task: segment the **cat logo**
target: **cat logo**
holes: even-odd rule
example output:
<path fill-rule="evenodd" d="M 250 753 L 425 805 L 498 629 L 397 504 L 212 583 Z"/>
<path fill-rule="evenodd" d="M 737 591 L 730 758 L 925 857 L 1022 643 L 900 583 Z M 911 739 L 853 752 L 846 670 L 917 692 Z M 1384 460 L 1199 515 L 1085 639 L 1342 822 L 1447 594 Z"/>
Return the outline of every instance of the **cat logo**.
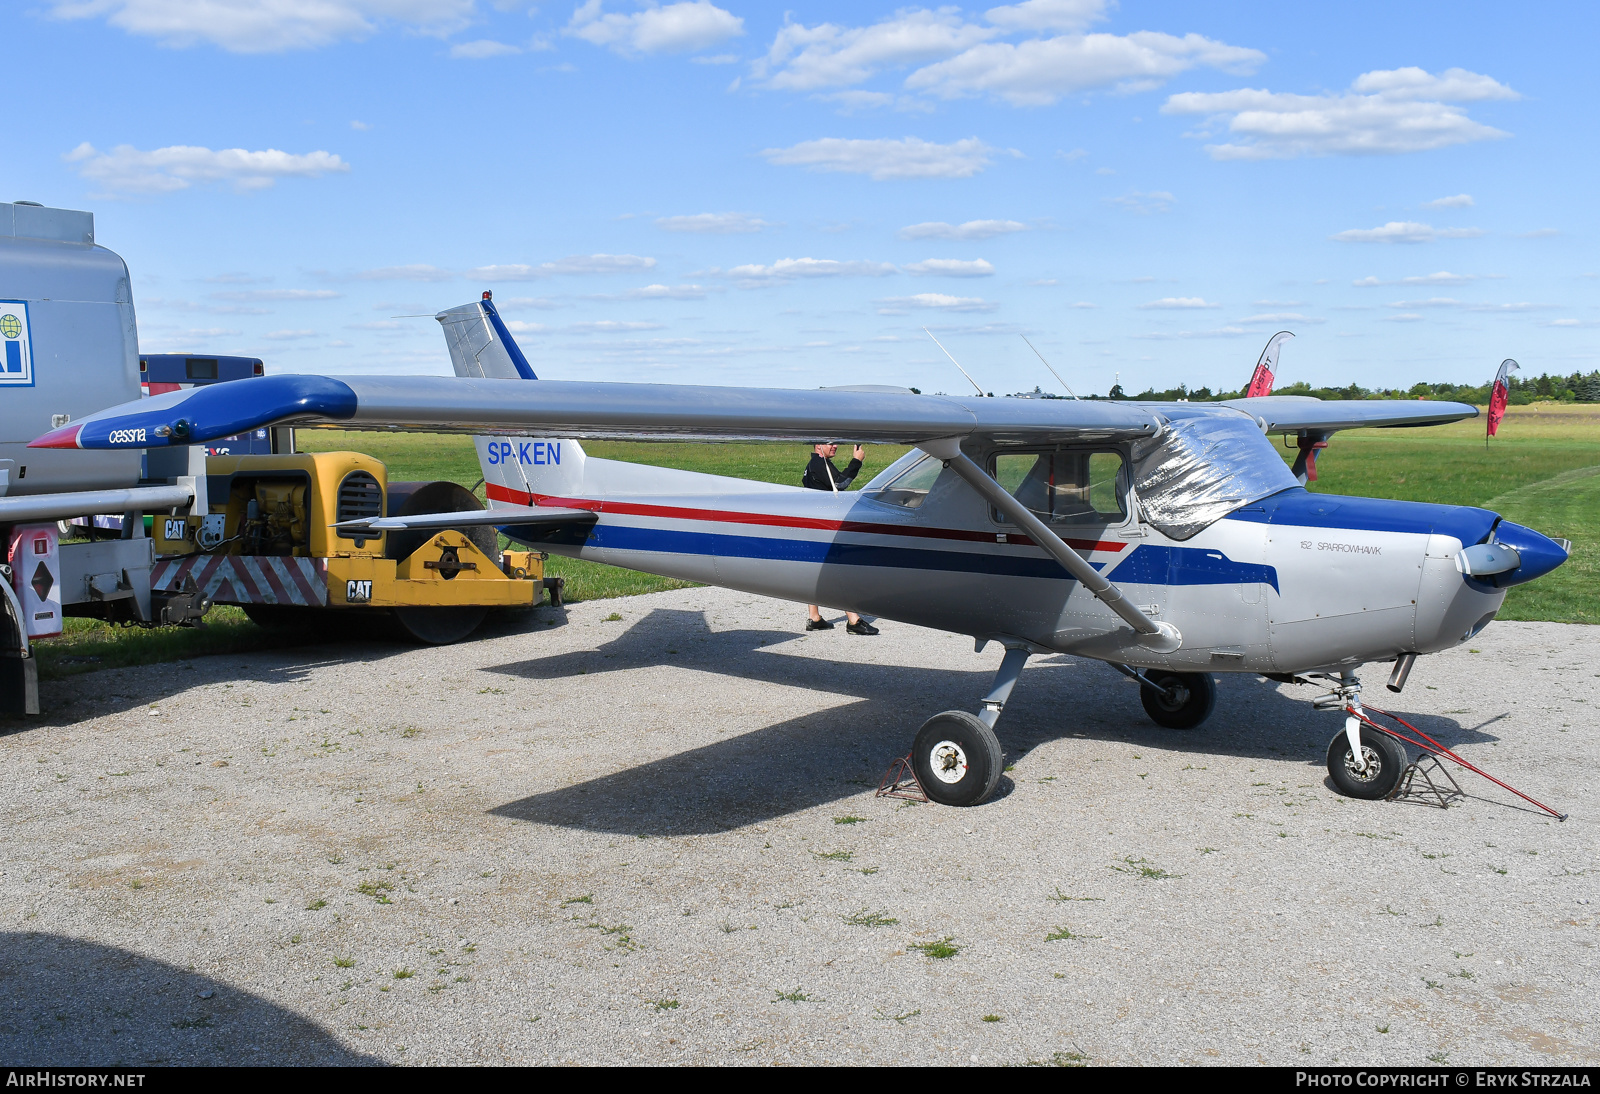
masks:
<path fill-rule="evenodd" d="M 165 519 L 163 537 L 168 541 L 180 541 L 187 538 L 187 522 L 183 519 Z"/>
<path fill-rule="evenodd" d="M 347 580 L 346 601 L 350 603 L 363 602 L 370 602 L 372 594 L 372 580 Z"/>

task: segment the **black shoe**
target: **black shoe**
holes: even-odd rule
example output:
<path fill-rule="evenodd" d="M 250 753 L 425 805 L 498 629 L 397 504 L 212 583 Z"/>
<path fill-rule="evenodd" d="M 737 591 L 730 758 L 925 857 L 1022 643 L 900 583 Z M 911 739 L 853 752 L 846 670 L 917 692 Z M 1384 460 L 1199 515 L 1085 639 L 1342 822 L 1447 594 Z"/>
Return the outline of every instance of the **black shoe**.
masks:
<path fill-rule="evenodd" d="M 864 620 L 847 626 L 847 632 L 854 635 L 876 635 L 880 633 L 879 629 L 864 621 Z"/>
<path fill-rule="evenodd" d="M 834 624 L 824 619 L 817 619 L 813 620 L 808 620 L 806 626 L 806 631 L 818 631 L 834 629 Z"/>

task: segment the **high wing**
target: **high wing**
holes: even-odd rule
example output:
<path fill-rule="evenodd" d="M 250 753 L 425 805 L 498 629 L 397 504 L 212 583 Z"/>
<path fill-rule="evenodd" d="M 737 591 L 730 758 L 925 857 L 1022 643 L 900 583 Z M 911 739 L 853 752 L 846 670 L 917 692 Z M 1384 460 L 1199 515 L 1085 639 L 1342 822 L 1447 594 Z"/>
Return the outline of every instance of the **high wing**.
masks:
<path fill-rule="evenodd" d="M 1132 404 L 1101 401 L 970 399 L 868 391 L 802 390 L 447 377 L 328 377 L 289 375 L 183 390 L 114 407 L 55 430 L 32 443 L 36 447 L 99 449 L 192 444 L 274 424 L 468 433 L 541 433 L 578 438 L 812 441 L 830 439 L 908 444 L 930 439 L 980 434 L 998 439 L 1035 442 L 1130 439 L 1154 436 L 1162 422 L 1152 411 Z"/>
<path fill-rule="evenodd" d="M 1243 413 L 1257 419 L 1267 432 L 1433 424 L 1474 416 L 1477 410 L 1466 404 L 1419 401 L 1323 402 L 1312 398 L 1276 396 L 1220 403 L 1145 404 L 1109 401 L 966 398 L 864 391 L 718 387 L 456 377 L 334 377 L 285 375 L 177 391 L 113 407 L 59 428 L 33 441 L 31 447 L 96 449 L 145 448 L 195 444 L 271 425 L 473 433 L 540 433 L 581 438 L 684 440 L 850 441 L 913 444 L 934 439 L 980 437 L 1004 443 L 1053 443 L 1141 439 L 1159 433 L 1167 413 Z"/>

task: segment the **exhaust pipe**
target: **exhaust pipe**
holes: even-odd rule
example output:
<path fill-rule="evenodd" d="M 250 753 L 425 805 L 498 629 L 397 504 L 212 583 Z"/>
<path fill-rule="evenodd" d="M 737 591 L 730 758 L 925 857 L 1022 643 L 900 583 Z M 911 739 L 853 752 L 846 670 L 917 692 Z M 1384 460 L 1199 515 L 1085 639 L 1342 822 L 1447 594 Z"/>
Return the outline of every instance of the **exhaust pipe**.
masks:
<path fill-rule="evenodd" d="M 1396 659 L 1394 669 L 1386 686 L 1389 691 L 1397 694 L 1402 692 L 1410 672 L 1416 660 L 1417 654 L 1413 652 L 1400 654 Z"/>

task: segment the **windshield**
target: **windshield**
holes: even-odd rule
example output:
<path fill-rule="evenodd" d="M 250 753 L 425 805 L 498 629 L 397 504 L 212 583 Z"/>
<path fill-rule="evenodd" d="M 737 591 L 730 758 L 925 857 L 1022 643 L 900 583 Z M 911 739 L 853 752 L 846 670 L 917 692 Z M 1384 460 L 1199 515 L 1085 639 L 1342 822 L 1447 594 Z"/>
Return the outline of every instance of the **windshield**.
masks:
<path fill-rule="evenodd" d="M 871 496 L 876 501 L 911 508 L 919 508 L 943 469 L 942 461 L 914 452 L 897 462 L 862 489 L 862 493 Z M 922 456 L 912 460 L 910 456 Z"/>
<path fill-rule="evenodd" d="M 1135 490 L 1143 515 L 1150 524 L 1174 540 L 1186 540 L 1235 509 L 1299 484 L 1272 444 L 1253 419 L 1240 413 L 1203 414 L 1171 420 L 1157 437 L 1133 444 Z"/>

